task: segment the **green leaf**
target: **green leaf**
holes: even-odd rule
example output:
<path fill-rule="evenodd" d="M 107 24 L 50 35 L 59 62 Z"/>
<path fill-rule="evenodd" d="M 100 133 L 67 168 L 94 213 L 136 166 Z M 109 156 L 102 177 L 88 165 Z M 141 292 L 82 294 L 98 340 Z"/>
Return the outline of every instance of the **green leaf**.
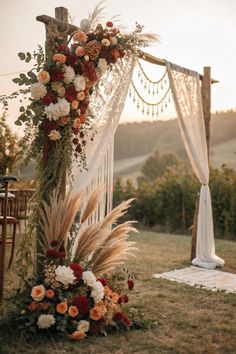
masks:
<path fill-rule="evenodd" d="M 23 73 L 22 73 L 19 75 L 22 80 L 26 80 L 27 78 L 25 74 Z"/>
<path fill-rule="evenodd" d="M 20 84 L 21 80 L 20 78 L 15 78 L 11 80 L 13 81 L 13 82 L 17 84 Z"/>
<path fill-rule="evenodd" d="M 20 59 L 21 60 L 25 60 L 25 56 L 26 58 L 25 53 L 21 52 L 19 53 L 18 54 L 18 55 Z"/>
<path fill-rule="evenodd" d="M 21 106 L 19 110 L 20 112 L 24 112 L 25 111 L 25 107 L 23 106 Z"/>
<path fill-rule="evenodd" d="M 15 121 L 15 125 L 20 126 L 22 126 L 22 122 L 18 119 Z"/>
<path fill-rule="evenodd" d="M 30 53 L 28 51 L 26 54 L 27 56 L 25 61 L 27 62 L 27 63 L 31 61 L 31 57 L 32 58 Z"/>
<path fill-rule="evenodd" d="M 37 76 L 31 71 L 30 71 L 27 73 L 30 78 L 32 81 L 37 82 Z"/>

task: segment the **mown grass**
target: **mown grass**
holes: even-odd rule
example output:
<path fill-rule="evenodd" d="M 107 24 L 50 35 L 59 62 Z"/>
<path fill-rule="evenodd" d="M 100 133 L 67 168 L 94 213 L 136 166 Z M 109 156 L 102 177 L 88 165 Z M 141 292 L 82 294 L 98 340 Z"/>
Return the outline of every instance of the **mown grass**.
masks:
<path fill-rule="evenodd" d="M 129 305 L 137 321 L 145 323 L 146 329 L 134 330 L 125 334 L 113 334 L 106 337 L 89 338 L 81 342 L 56 341 L 51 338 L 45 341 L 40 341 L 34 344 L 26 343 L 12 334 L 0 337 L 0 353 L 8 354 L 19 353 L 25 354 L 70 353 L 122 354 L 137 353 L 143 354 L 148 353 L 185 353 L 232 354 L 236 353 L 236 319 L 235 315 L 236 305 L 236 295 L 210 291 L 179 284 L 162 279 L 155 279 L 152 274 L 186 266 L 189 264 L 190 246 L 191 239 L 187 236 L 159 234 L 145 231 L 132 238 L 136 238 L 140 251 L 135 259 L 129 260 L 126 265 L 129 270 L 136 272 L 139 277 Z M 236 243 L 222 240 L 216 240 L 217 254 L 224 258 L 226 262 L 225 270 L 236 273 Z M 14 285 L 15 273 L 14 268 L 8 275 L 6 282 L 8 295 Z"/>

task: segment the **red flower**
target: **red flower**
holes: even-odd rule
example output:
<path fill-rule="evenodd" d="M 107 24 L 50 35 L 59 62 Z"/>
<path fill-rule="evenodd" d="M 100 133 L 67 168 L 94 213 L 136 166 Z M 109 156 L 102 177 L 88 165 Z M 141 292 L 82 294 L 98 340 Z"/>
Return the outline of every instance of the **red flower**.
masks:
<path fill-rule="evenodd" d="M 92 62 L 86 62 L 88 63 L 83 63 L 82 66 L 82 71 L 85 77 L 86 76 L 89 80 L 89 81 L 93 82 L 93 83 L 97 81 L 98 79 L 97 72 L 96 74 L 95 68 Z"/>
<path fill-rule="evenodd" d="M 134 281 L 131 279 L 130 279 L 127 281 L 128 287 L 130 291 L 133 290 L 134 286 Z"/>
<path fill-rule="evenodd" d="M 70 85 L 72 86 L 67 87 L 66 89 L 65 96 L 67 100 L 71 103 L 74 100 L 76 100 L 77 93 L 74 86 Z"/>
<path fill-rule="evenodd" d="M 79 264 L 70 264 L 70 267 L 73 271 L 77 281 L 80 281 L 81 277 L 82 277 L 83 269 Z"/>
<path fill-rule="evenodd" d="M 107 27 L 113 27 L 113 23 L 110 21 L 109 20 L 106 24 Z"/>
<path fill-rule="evenodd" d="M 127 303 L 129 302 L 129 299 L 127 295 L 122 295 L 124 296 L 120 296 L 118 300 L 118 304 Z"/>
<path fill-rule="evenodd" d="M 88 300 L 86 296 L 75 296 L 72 300 L 72 305 L 77 307 L 80 313 L 83 315 L 87 314 L 89 312 L 90 308 Z"/>
<path fill-rule="evenodd" d="M 113 317 L 113 320 L 116 322 L 124 322 L 127 326 L 131 326 L 132 324 L 132 323 L 124 313 L 120 312 L 116 312 Z"/>
<path fill-rule="evenodd" d="M 58 46 L 58 51 L 63 52 L 64 52 L 69 48 L 65 45 L 62 44 Z"/>
<path fill-rule="evenodd" d="M 73 66 L 76 62 L 78 58 L 76 58 L 78 57 L 74 55 L 69 53 L 66 53 L 66 65 L 71 66 Z"/>
<path fill-rule="evenodd" d="M 50 75 L 50 79 L 52 82 L 57 81 L 61 81 L 63 79 L 64 75 L 62 71 L 56 68 L 52 68 L 48 69 L 48 71 Z"/>
<path fill-rule="evenodd" d="M 97 280 L 101 282 L 103 286 L 107 286 L 108 284 L 107 279 L 103 278 L 98 278 Z"/>
<path fill-rule="evenodd" d="M 58 252 L 54 249 L 49 249 L 47 252 L 46 256 L 49 258 L 56 259 L 58 258 Z"/>
<path fill-rule="evenodd" d="M 51 102 L 52 104 L 53 100 L 51 96 L 52 95 L 47 94 L 48 95 L 44 96 L 42 100 L 44 104 L 48 106 L 48 104 L 49 106 Z"/>

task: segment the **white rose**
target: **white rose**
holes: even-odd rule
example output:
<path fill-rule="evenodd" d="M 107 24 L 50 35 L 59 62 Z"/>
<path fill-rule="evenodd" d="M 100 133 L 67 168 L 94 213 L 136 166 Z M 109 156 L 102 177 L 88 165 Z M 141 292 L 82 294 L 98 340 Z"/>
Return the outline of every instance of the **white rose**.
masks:
<path fill-rule="evenodd" d="M 70 112 L 70 103 L 64 98 L 62 99 L 58 99 L 58 103 L 55 105 L 58 105 L 58 108 L 60 117 L 67 116 Z"/>
<path fill-rule="evenodd" d="M 77 326 L 77 331 L 83 332 L 85 332 L 83 333 L 88 332 L 89 328 L 89 324 L 90 325 L 88 321 L 84 320 L 80 320 Z"/>
<path fill-rule="evenodd" d="M 91 295 L 93 298 L 95 303 L 97 303 L 103 299 L 104 295 L 104 288 L 100 281 L 98 281 L 92 286 L 92 290 Z"/>
<path fill-rule="evenodd" d="M 88 32 L 90 30 L 91 26 L 90 21 L 87 19 L 82 19 L 80 23 L 80 27 L 84 32 Z"/>
<path fill-rule="evenodd" d="M 98 68 L 102 75 L 106 70 L 107 70 L 108 66 L 106 59 L 102 58 L 100 58 L 98 64 Z"/>
<path fill-rule="evenodd" d="M 110 45 L 110 41 L 108 39 L 104 38 L 104 40 L 103 38 L 101 42 L 102 44 L 103 45 L 106 47 L 109 47 Z"/>
<path fill-rule="evenodd" d="M 84 76 L 82 75 L 77 75 L 76 77 L 75 75 L 74 84 L 76 91 L 84 91 L 86 87 L 86 81 Z"/>
<path fill-rule="evenodd" d="M 39 328 L 44 329 L 46 329 L 50 327 L 55 324 L 55 320 L 54 316 L 49 314 L 45 315 L 46 314 L 41 314 L 38 318 L 37 324 Z"/>
<path fill-rule="evenodd" d="M 64 82 L 67 84 L 71 83 L 73 80 L 75 76 L 75 74 L 74 69 L 70 66 L 65 66 L 64 77 Z"/>
<path fill-rule="evenodd" d="M 118 41 L 116 37 L 111 37 L 110 40 L 110 44 L 113 46 L 117 45 Z"/>
<path fill-rule="evenodd" d="M 42 285 L 37 285 L 39 286 L 34 286 L 32 289 L 31 293 L 31 297 L 36 301 L 40 301 L 45 297 L 46 291 L 45 287 Z"/>
<path fill-rule="evenodd" d="M 55 130 L 51 130 L 48 136 L 50 140 L 55 141 L 60 139 L 61 137 L 61 135 L 59 131 Z"/>
<path fill-rule="evenodd" d="M 31 95 L 35 100 L 38 100 L 42 98 L 46 95 L 47 91 L 45 86 L 41 83 L 35 83 L 33 84 L 32 84 L 30 89 Z"/>
<path fill-rule="evenodd" d="M 84 271 L 82 274 L 82 278 L 85 283 L 89 286 L 93 287 L 96 283 L 96 278 L 92 272 L 90 271 Z"/>
<path fill-rule="evenodd" d="M 55 278 L 56 280 L 66 286 L 69 284 L 72 284 L 76 278 L 73 271 L 70 267 L 65 266 L 61 266 L 59 265 L 55 270 L 56 277 Z"/>

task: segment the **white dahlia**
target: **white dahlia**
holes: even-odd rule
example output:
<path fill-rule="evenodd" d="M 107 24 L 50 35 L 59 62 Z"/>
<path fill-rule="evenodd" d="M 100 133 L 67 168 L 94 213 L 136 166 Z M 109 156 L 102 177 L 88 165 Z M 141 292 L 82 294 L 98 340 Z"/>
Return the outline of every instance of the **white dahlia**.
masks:
<path fill-rule="evenodd" d="M 75 74 L 74 69 L 70 66 L 65 66 L 64 77 L 64 81 L 66 84 L 70 84 L 73 80 L 75 76 Z"/>
<path fill-rule="evenodd" d="M 45 96 L 47 92 L 46 88 L 43 84 L 38 82 L 39 83 L 36 83 L 32 84 L 30 90 L 32 98 L 36 99 L 34 100 L 39 100 Z"/>
<path fill-rule="evenodd" d="M 70 267 L 65 266 L 61 266 L 59 265 L 55 270 L 56 277 L 55 278 L 56 280 L 66 286 L 69 284 L 72 284 L 76 279 L 76 278 L 73 271 Z"/>
<path fill-rule="evenodd" d="M 55 319 L 53 315 L 49 314 L 41 314 L 38 318 L 37 324 L 39 328 L 43 329 L 47 329 L 53 325 L 55 324 Z"/>

